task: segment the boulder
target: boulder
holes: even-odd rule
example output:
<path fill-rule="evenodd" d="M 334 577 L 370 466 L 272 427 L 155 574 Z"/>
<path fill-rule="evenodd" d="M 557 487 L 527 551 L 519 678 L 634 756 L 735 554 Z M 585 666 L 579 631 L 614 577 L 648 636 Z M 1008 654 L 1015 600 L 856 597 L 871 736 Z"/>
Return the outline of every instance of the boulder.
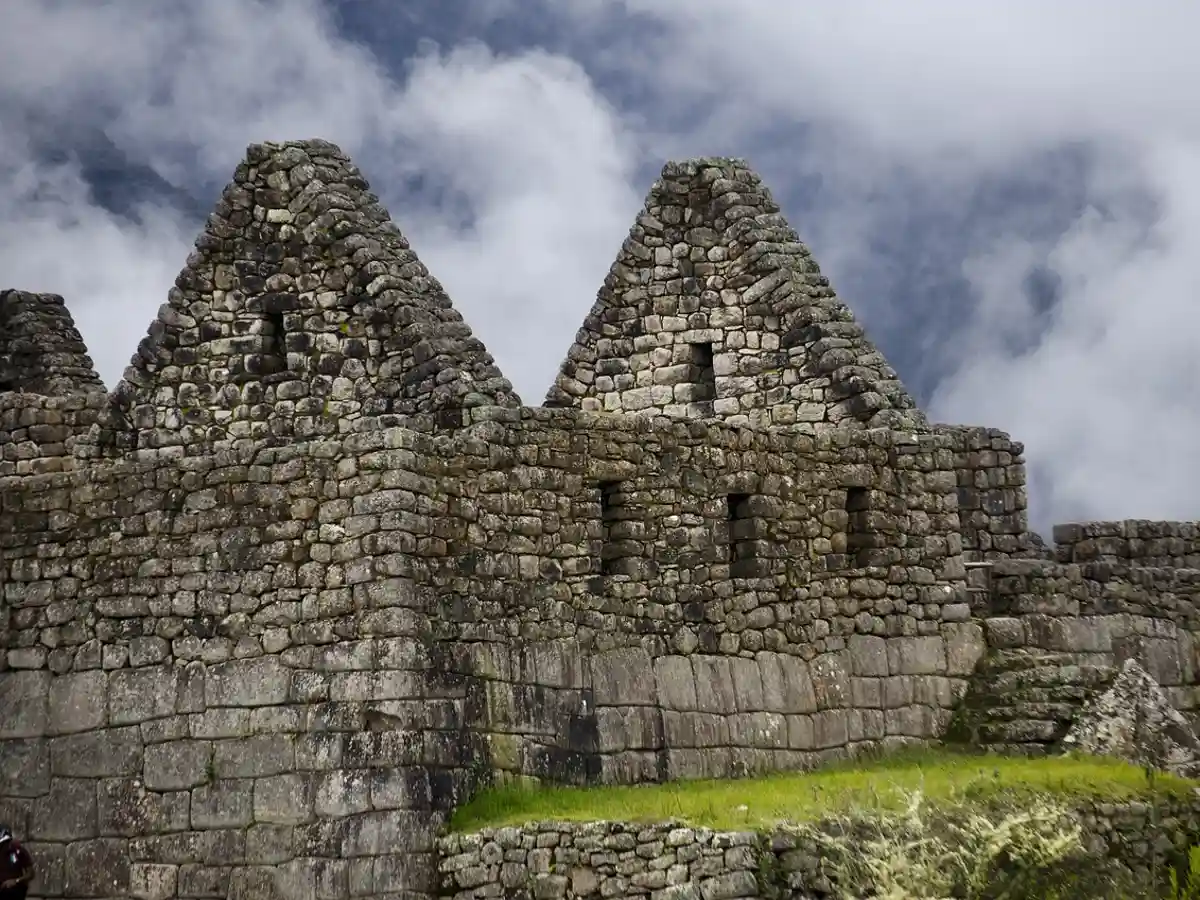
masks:
<path fill-rule="evenodd" d="M 1188 777 L 1200 777 L 1200 740 L 1186 719 L 1171 703 L 1158 683 L 1135 659 L 1126 661 L 1108 688 L 1092 697 L 1083 707 L 1062 742 L 1064 751 L 1117 757 L 1136 764 Z"/>

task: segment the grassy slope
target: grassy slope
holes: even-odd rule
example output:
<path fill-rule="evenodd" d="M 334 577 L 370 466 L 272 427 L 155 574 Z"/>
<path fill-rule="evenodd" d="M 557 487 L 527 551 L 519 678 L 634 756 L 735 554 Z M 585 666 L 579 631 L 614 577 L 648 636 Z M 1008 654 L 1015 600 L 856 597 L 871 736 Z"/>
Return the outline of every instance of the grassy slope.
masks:
<path fill-rule="evenodd" d="M 1200 783 L 1159 774 L 1151 781 L 1141 768 L 1109 759 L 1072 757 L 1022 758 L 957 754 L 942 750 L 922 750 L 829 766 L 810 773 L 783 774 L 750 780 L 694 781 L 657 785 L 579 788 L 514 784 L 489 790 L 456 811 L 450 823 L 453 831 L 474 831 L 482 828 L 549 820 L 647 822 L 675 819 L 722 830 L 755 829 L 785 821 L 800 823 L 850 811 L 888 811 L 902 809 L 907 795 L 919 789 L 932 805 L 973 803 L 1024 792 L 1082 800 L 1126 800 L 1193 796 Z"/>

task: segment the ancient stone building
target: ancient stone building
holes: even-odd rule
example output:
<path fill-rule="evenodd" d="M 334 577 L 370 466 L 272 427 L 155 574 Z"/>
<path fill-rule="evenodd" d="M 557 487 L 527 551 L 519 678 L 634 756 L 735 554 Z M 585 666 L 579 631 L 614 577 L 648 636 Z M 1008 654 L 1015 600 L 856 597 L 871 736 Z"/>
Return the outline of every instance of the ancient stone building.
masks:
<path fill-rule="evenodd" d="M 311 141 L 250 147 L 119 385 L 106 395 L 60 297 L 7 291 L 0 301 L 0 811 L 42 860 L 38 895 L 80 898 L 410 898 L 434 890 L 434 837 L 448 810 L 502 772 L 589 783 L 728 776 L 803 767 L 862 748 L 950 737 L 1012 748 L 1045 748 L 1063 737 L 1082 701 L 1135 657 L 1187 718 L 1197 710 L 1196 602 L 1200 589 L 1200 534 L 1194 524 L 1130 522 L 1061 526 L 1052 551 L 1027 529 L 1023 447 L 998 430 L 929 423 L 743 161 L 707 158 L 665 166 L 542 406 L 525 407 L 346 157 L 333 144 Z"/>

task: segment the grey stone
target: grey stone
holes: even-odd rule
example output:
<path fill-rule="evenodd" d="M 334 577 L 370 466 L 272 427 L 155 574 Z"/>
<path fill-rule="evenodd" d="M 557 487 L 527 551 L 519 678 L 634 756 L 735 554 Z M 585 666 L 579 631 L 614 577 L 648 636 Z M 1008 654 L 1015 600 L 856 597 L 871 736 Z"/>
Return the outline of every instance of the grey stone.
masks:
<path fill-rule="evenodd" d="M 207 783 L 212 780 L 214 772 L 213 757 L 213 744 L 205 741 L 181 740 L 147 746 L 144 751 L 144 776 L 147 789 L 156 791 L 187 790 Z"/>
<path fill-rule="evenodd" d="M 1186 719 L 1172 706 L 1159 685 L 1134 659 L 1125 662 L 1116 678 L 1106 690 L 1090 698 L 1062 742 L 1065 749 L 1092 755 L 1116 756 L 1137 764 L 1192 777 L 1200 776 L 1200 740 Z"/>
<path fill-rule="evenodd" d="M 48 729 L 50 734 L 64 734 L 88 731 L 105 727 L 107 715 L 107 676 L 101 671 L 87 671 L 76 673 L 58 675 L 50 682 L 48 702 Z"/>
<path fill-rule="evenodd" d="M 47 671 L 0 671 L 0 739 L 26 738 L 39 737 L 47 733 L 49 722 L 48 690 L 51 677 Z"/>

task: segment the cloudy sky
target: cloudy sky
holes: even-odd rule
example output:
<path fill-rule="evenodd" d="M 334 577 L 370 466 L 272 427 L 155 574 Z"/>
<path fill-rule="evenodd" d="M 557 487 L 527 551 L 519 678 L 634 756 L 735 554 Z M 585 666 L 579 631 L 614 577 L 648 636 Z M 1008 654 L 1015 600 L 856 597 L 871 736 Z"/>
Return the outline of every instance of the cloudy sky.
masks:
<path fill-rule="evenodd" d="M 250 142 L 324 136 L 350 152 L 422 257 L 528 402 L 539 403 L 664 158 L 704 155 L 743 155 L 757 168 L 838 289 L 935 420 L 1002 427 L 1028 446 L 1035 524 L 1093 518 L 1200 518 L 1200 204 L 1199 5 L 1192 0 L 849 0 L 806 4 L 764 0 L 372 0 L 2 0 L 0 20 L 0 285 L 65 295 L 107 384 L 113 386 L 181 266 L 204 217 Z"/>

